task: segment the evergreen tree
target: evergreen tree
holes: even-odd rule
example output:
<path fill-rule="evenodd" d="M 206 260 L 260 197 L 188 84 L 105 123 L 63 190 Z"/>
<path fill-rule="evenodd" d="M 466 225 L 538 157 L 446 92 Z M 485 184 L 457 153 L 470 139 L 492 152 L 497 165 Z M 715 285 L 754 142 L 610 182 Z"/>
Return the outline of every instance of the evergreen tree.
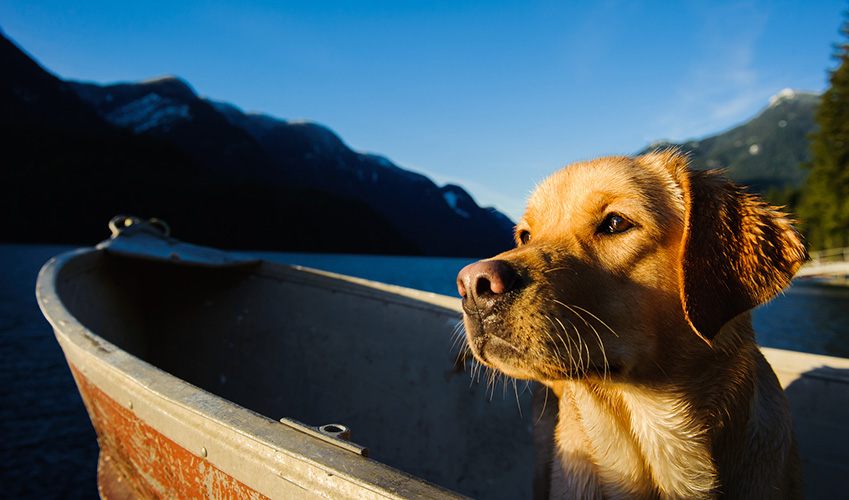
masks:
<path fill-rule="evenodd" d="M 839 67 L 830 74 L 830 87 L 822 96 L 815 118 L 819 128 L 810 138 L 812 159 L 809 165 L 811 171 L 803 189 L 798 211 L 810 245 L 814 250 L 849 246 L 849 40 L 836 47 L 835 59 L 839 60 Z M 841 28 L 841 33 L 849 39 L 849 19 Z"/>

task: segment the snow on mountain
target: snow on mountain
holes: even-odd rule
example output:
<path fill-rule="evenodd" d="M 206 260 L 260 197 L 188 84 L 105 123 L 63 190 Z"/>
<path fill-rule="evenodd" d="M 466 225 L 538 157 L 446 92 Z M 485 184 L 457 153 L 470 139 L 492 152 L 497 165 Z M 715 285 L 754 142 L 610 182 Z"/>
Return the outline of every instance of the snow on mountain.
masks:
<path fill-rule="evenodd" d="M 94 105 L 101 116 L 113 125 L 129 129 L 136 133 L 158 130 L 167 133 L 175 124 L 194 119 L 190 103 L 198 99 L 197 95 L 190 85 L 177 77 L 164 76 L 137 83 L 121 83 L 107 86 L 78 82 L 69 82 L 73 89 L 83 99 Z"/>
<path fill-rule="evenodd" d="M 450 208 L 456 213 L 465 218 L 469 218 L 470 214 L 458 207 L 458 194 L 453 191 L 446 191 L 443 193 L 443 197 Z"/>
<path fill-rule="evenodd" d="M 141 133 L 156 128 L 161 128 L 165 131 L 169 130 L 172 125 L 178 122 L 192 119 L 188 104 L 182 104 L 172 99 L 163 97 L 156 93 L 150 93 L 139 99 L 123 105 L 104 115 L 105 119 L 114 125 L 132 129 L 134 133 Z"/>
<path fill-rule="evenodd" d="M 791 187 L 800 187 L 805 179 L 808 171 L 798 166 L 810 160 L 807 136 L 816 130 L 815 113 L 821 95 L 787 88 L 782 90 L 771 97 L 767 105 L 754 117 L 719 134 L 678 143 L 660 142 L 653 143 L 641 152 L 646 152 L 660 148 L 672 147 L 680 149 L 690 156 L 691 164 L 697 168 L 723 169 L 731 179 L 760 193 L 767 193 L 772 189 L 782 190 Z"/>
<path fill-rule="evenodd" d="M 441 194 L 444 201 L 453 212 L 467 219 L 471 217 L 473 211 L 480 209 L 474 200 L 462 187 L 449 184 L 440 189 Z"/>
<path fill-rule="evenodd" d="M 779 92 L 769 98 L 769 106 L 773 106 L 779 103 L 783 100 L 796 98 L 799 93 L 809 94 L 805 92 L 801 92 L 794 90 L 790 88 L 785 88 Z"/>

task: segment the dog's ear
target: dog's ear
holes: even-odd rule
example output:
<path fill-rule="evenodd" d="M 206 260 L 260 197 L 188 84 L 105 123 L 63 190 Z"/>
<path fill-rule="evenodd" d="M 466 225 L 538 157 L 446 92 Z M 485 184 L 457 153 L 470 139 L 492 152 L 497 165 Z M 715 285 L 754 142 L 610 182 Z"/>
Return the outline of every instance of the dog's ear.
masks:
<path fill-rule="evenodd" d="M 716 172 L 691 170 L 687 165 L 687 161 L 678 156 L 679 164 L 671 170 L 682 190 L 685 204 L 685 226 L 680 257 L 679 278 L 680 297 L 686 317 L 692 327 L 703 339 L 710 342 L 725 324 L 738 315 L 772 298 L 788 285 L 798 269 L 809 258 L 801 237 L 785 214 L 742 189 Z"/>

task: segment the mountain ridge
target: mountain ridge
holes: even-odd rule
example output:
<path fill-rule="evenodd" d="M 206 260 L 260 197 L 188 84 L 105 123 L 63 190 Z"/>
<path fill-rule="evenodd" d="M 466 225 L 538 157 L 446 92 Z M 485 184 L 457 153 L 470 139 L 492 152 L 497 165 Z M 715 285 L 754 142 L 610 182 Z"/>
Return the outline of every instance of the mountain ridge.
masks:
<path fill-rule="evenodd" d="M 657 141 L 637 153 L 642 154 L 657 149 L 676 148 L 689 155 L 694 168 L 724 170 L 731 179 L 761 193 L 790 188 L 800 188 L 807 177 L 807 171 L 799 166 L 811 160 L 811 153 L 807 146 L 807 137 L 816 130 L 815 110 L 820 98 L 819 94 L 797 90 L 785 89 L 771 96 L 767 106 L 753 117 L 722 132 L 697 139 L 693 139 L 678 143 L 666 141 Z"/>
<path fill-rule="evenodd" d="M 79 224 L 53 226 L 37 235 L 49 216 L 50 201 L 60 200 L 69 207 L 66 212 L 90 224 L 98 212 L 98 226 L 117 212 L 171 218 L 171 226 L 189 228 L 176 236 L 231 248 L 368 253 L 410 253 L 427 255 L 490 256 L 512 246 L 512 221 L 492 207 L 480 207 L 463 187 L 452 185 L 439 186 L 424 175 L 401 168 L 383 155 L 353 151 L 332 129 L 311 121 L 289 121 L 261 113 L 244 112 L 234 104 L 200 97 L 189 82 L 171 75 L 141 81 L 104 85 L 60 80 L 2 35 L 0 55 L 7 70 L 0 78 L 0 102 L 8 111 L 0 116 L 4 148 L 22 159 L 22 171 L 4 171 L 3 214 L 13 229 L 2 236 L 7 241 L 69 238 L 76 234 L 91 234 Z M 813 117 L 819 95 L 798 91 L 781 91 L 755 117 L 717 134 L 680 143 L 654 142 L 639 153 L 674 146 L 689 155 L 694 168 L 721 168 L 734 180 L 760 192 L 800 187 L 808 172 L 797 167 L 810 159 L 806 137 L 816 129 Z M 289 239 L 293 226 L 301 236 Z M 24 196 L 25 191 L 39 192 L 38 196 Z"/>
<path fill-rule="evenodd" d="M 98 85 L 77 83 L 73 84 L 83 98 L 88 99 L 109 122 L 143 132 L 172 137 L 187 151 L 197 151 L 191 140 L 180 136 L 181 127 L 197 126 L 190 117 L 204 106 L 210 106 L 231 125 L 250 136 L 278 176 L 262 177 L 268 182 L 322 190 L 336 196 L 366 203 L 388 220 L 404 238 L 414 242 L 427 255 L 455 255 L 466 250 L 474 255 L 485 255 L 493 249 L 506 249 L 511 243 L 512 223 L 506 223 L 504 217 L 493 216 L 494 209 L 479 207 L 467 193 L 462 194 L 468 208 L 461 213 L 453 209 L 444 198 L 442 189 L 426 176 L 401 168 L 383 156 L 356 152 L 350 149 L 338 135 L 326 126 L 310 121 L 288 121 L 257 113 L 245 113 L 235 105 L 199 97 L 187 83 L 176 77 L 164 77 L 137 84 Z M 136 113 L 136 106 L 147 103 L 160 106 L 145 113 Z M 444 234 L 474 235 L 446 240 Z M 170 115 L 156 112 L 163 107 L 171 111 Z M 150 120 L 159 116 L 171 119 Z M 254 165 L 261 163 L 253 159 L 249 164 Z"/>
<path fill-rule="evenodd" d="M 465 190 L 456 186 L 438 186 L 425 176 L 402 169 L 383 156 L 353 152 L 330 128 L 309 122 L 288 122 L 263 115 L 245 114 L 233 105 L 216 104 L 198 96 L 189 83 L 173 75 L 134 83 L 106 85 L 59 80 L 6 38 L 0 36 L 0 54 L 4 63 L 13 63 L 28 71 L 7 71 L 0 79 L 0 103 L 13 111 L 0 119 L 6 133 L 0 143 L 20 165 L 3 173 L 0 208 L 11 229 L 3 234 L 4 241 L 69 242 L 90 233 L 82 224 L 104 223 L 115 213 L 135 213 L 167 219 L 178 237 L 229 248 L 360 253 L 383 253 L 486 257 L 512 246 L 512 222 L 494 209 L 479 207 Z M 57 201 L 68 206 L 64 211 L 74 219 L 60 226 L 51 223 L 50 208 Z M 74 108 L 75 123 L 68 124 L 50 112 L 65 107 Z M 28 94 L 50 96 L 50 106 L 36 106 L 42 99 L 21 99 Z"/>

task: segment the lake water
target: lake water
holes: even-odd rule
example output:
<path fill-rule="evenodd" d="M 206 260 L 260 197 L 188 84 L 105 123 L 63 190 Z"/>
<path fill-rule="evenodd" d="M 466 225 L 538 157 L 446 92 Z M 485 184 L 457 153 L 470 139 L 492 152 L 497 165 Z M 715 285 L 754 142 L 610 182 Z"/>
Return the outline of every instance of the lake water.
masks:
<path fill-rule="evenodd" d="M 828 285 L 816 280 L 795 280 L 790 288 L 767 304 L 756 309 L 753 313 L 753 325 L 757 333 L 759 343 L 764 346 L 849 358 L 849 287 Z M 457 272 L 473 259 L 390 257 L 269 253 L 255 253 L 264 259 L 300 265 L 453 296 L 457 296 L 455 280 Z"/>
<path fill-rule="evenodd" d="M 39 268 L 53 256 L 73 248 L 68 246 L 0 244 L 0 416 L 4 436 L 0 445 L 0 482 L 3 486 L 2 498 L 81 499 L 98 499 L 96 484 L 97 443 L 95 435 L 53 332 L 39 310 L 33 293 Z M 753 319 L 760 343 L 765 346 L 845 357 L 849 357 L 849 288 L 824 286 L 813 282 L 798 280 L 786 293 L 753 312 Z M 448 295 L 456 296 L 455 274 L 471 259 L 257 253 L 261 257 Z"/>

